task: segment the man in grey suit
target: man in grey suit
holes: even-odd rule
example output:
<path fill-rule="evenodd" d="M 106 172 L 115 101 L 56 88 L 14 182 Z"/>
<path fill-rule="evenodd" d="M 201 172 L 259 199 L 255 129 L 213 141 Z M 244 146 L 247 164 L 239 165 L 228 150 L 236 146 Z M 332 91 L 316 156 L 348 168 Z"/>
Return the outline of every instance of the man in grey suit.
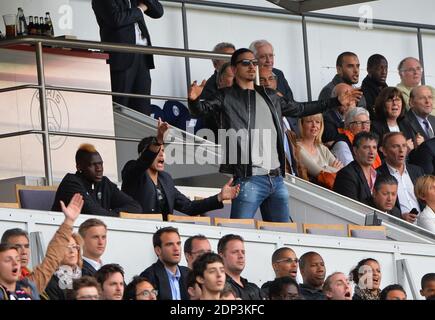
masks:
<path fill-rule="evenodd" d="M 434 137 L 435 123 L 435 117 L 431 115 L 433 107 L 433 101 L 432 92 L 430 88 L 426 86 L 418 86 L 411 90 L 410 97 L 410 110 L 406 112 L 405 118 L 407 118 L 411 126 L 414 133 L 423 136 L 425 141 Z"/>

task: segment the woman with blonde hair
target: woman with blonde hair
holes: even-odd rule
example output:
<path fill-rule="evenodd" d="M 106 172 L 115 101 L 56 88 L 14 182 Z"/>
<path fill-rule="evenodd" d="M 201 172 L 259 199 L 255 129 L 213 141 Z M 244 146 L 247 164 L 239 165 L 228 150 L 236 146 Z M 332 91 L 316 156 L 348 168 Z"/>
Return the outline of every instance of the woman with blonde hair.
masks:
<path fill-rule="evenodd" d="M 299 129 L 301 137 L 298 142 L 300 148 L 300 157 L 302 163 L 307 169 L 310 180 L 314 180 L 318 182 L 319 174 L 324 173 L 330 173 L 334 174 L 344 166 L 339 160 L 337 160 L 327 147 L 323 145 L 321 139 L 324 128 L 323 117 L 321 113 L 305 117 L 299 119 Z"/>
<path fill-rule="evenodd" d="M 68 246 L 65 247 L 64 256 L 59 268 L 55 271 L 45 290 L 41 295 L 41 299 L 54 300 L 67 300 L 73 288 L 72 284 L 74 279 L 81 278 L 82 274 L 81 267 L 82 269 L 83 262 L 81 254 L 81 246 L 83 245 L 83 241 L 80 235 L 74 232 L 70 238 Z"/>
<path fill-rule="evenodd" d="M 414 190 L 416 196 L 419 200 L 423 201 L 426 205 L 425 209 L 418 215 L 417 220 L 417 225 L 434 233 L 435 233 L 435 176 L 431 175 L 426 175 L 418 178 L 415 185 Z"/>

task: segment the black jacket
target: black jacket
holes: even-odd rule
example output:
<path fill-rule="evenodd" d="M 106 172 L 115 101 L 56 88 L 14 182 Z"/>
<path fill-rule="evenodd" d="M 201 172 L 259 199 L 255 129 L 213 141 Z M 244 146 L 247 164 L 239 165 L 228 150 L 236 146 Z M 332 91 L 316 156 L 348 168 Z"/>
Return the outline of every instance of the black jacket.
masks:
<path fill-rule="evenodd" d="M 410 163 L 418 166 L 422 168 L 425 174 L 435 175 L 435 137 L 426 141 L 419 146 L 410 156 Z"/>
<path fill-rule="evenodd" d="M 396 202 L 395 206 L 392 209 L 392 210 L 385 212 L 387 213 L 401 219 L 403 219 L 402 215 L 401 214 L 400 205 L 398 208 L 397 206 L 398 202 L 398 198 L 397 197 Z M 371 197 L 368 203 L 368 205 L 381 211 L 382 211 L 381 209 L 377 208 L 373 200 L 373 197 Z"/>
<path fill-rule="evenodd" d="M 406 168 L 408 172 L 412 182 L 415 187 L 415 184 L 418 178 L 424 175 L 425 173 L 422 168 L 416 165 L 410 164 L 406 164 Z M 377 172 L 379 175 L 383 174 L 387 174 L 390 175 L 386 162 L 384 162 L 378 169 L 377 167 Z M 397 196 L 396 204 L 395 202 L 395 207 L 398 211 L 400 214 L 400 219 L 401 217 L 400 200 Z M 424 209 L 425 205 L 417 199 L 419 203 L 420 209 L 419 211 L 422 211 Z"/>
<path fill-rule="evenodd" d="M 140 276 L 146 277 L 154 286 L 154 288 L 158 290 L 158 300 L 172 300 L 172 294 L 170 285 L 167 273 L 163 264 L 159 259 L 157 262 L 153 264 L 141 273 Z M 179 281 L 180 287 L 180 294 L 182 300 L 189 300 L 190 297 L 187 291 L 187 275 L 191 269 L 183 266 L 178 266 L 180 270 L 181 276 Z"/>
<path fill-rule="evenodd" d="M 138 159 L 127 162 L 122 171 L 122 190 L 140 203 L 143 209 L 142 213 L 160 213 L 156 207 L 156 202 L 157 198 L 155 185 L 146 171 L 154 161 L 158 153 L 154 153 L 148 149 L 141 153 Z M 158 173 L 158 180 L 165 194 L 168 206 L 169 212 L 162 212 L 166 221 L 167 214 L 172 214 L 174 210 L 182 212 L 189 215 L 199 215 L 212 210 L 223 208 L 223 203 L 218 201 L 217 195 L 200 200 L 192 201 L 181 193 L 177 189 L 171 176 L 167 173 L 163 171 Z"/>
<path fill-rule="evenodd" d="M 83 258 L 82 272 L 82 276 L 94 276 L 94 275 L 97 271 L 94 267 L 85 260 Z"/>
<path fill-rule="evenodd" d="M 365 98 L 366 102 L 366 107 L 369 112 L 370 116 L 371 121 L 372 120 L 376 119 L 376 117 L 374 105 L 375 105 L 375 101 L 381 90 L 387 87 L 388 87 L 388 85 L 384 83 L 384 84 L 379 83 L 372 78 L 368 75 L 367 75 L 362 82 L 361 89 Z"/>
<path fill-rule="evenodd" d="M 429 138 L 426 132 L 425 128 L 422 128 L 413 111 L 411 109 L 406 112 L 405 117 L 408 121 L 415 136 L 418 132 L 419 133 L 424 137 L 425 141 L 430 139 Z M 431 125 L 433 130 L 435 131 L 435 116 L 429 115 L 427 119 L 430 124 Z"/>
<path fill-rule="evenodd" d="M 309 286 L 304 284 L 300 284 L 301 295 L 307 300 L 326 300 L 326 297 L 321 289 L 315 289 Z"/>
<path fill-rule="evenodd" d="M 144 17 L 141 9 L 137 8 L 138 0 L 131 0 L 131 9 L 128 0 L 92 0 L 92 7 L 96 16 L 97 22 L 100 28 L 100 35 L 101 41 L 123 44 L 136 44 L 135 27 L 136 22 L 147 40 L 147 44 L 151 47 L 151 39 L 145 23 Z M 124 70 L 131 66 L 134 57 L 134 53 L 128 53 L 114 52 L 110 54 L 109 62 L 111 65 L 112 70 Z M 163 8 L 158 0 L 142 0 L 149 9 L 144 13 L 149 17 L 157 19 L 163 15 Z M 142 55 L 145 60 L 145 64 L 150 69 L 154 68 L 153 55 Z"/>
<path fill-rule="evenodd" d="M 354 160 L 346 166 L 337 172 L 336 179 L 334 184 L 333 191 L 348 197 L 365 204 L 370 205 L 369 203 L 372 196 L 371 191 L 369 187 L 366 179 L 362 170 L 361 166 Z"/>
<path fill-rule="evenodd" d="M 189 109 L 193 116 L 198 116 L 211 113 L 218 114 L 222 121 L 222 129 L 233 129 L 237 132 L 244 130 L 250 132 L 250 130 L 255 128 L 255 91 L 263 97 L 270 109 L 277 133 L 277 148 L 280 164 L 281 174 L 285 176 L 285 156 L 283 144 L 282 116 L 299 117 L 320 113 L 325 110 L 339 105 L 338 98 L 333 98 L 321 101 L 301 103 L 293 101 L 289 101 L 277 95 L 276 91 L 264 88 L 260 86 L 255 86 L 255 90 L 244 90 L 235 83 L 232 87 L 220 89 L 213 99 L 202 101 L 198 99 L 194 101 L 189 100 Z M 249 155 L 249 164 L 242 164 L 241 157 L 241 149 L 245 147 L 241 145 L 241 139 L 237 139 L 237 150 L 229 150 L 231 143 L 225 143 L 228 149 L 224 150 L 226 156 L 225 161 L 220 167 L 220 171 L 224 173 L 230 173 L 237 177 L 248 177 L 252 175 L 252 162 L 250 153 Z M 237 151 L 237 164 L 231 164 L 229 158 Z M 247 138 L 250 146 L 250 134 Z"/>
<path fill-rule="evenodd" d="M 243 287 L 242 287 L 236 282 L 227 274 L 226 277 L 226 283 L 231 286 L 232 290 L 233 289 L 237 296 L 243 300 L 263 300 L 263 294 L 258 286 L 254 283 L 248 282 L 248 280 L 244 278 L 241 277 L 241 281 L 243 285 Z"/>
<path fill-rule="evenodd" d="M 319 100 L 322 100 L 330 98 L 332 94 L 334 87 L 338 84 L 346 82 L 337 74 L 336 74 L 332 80 L 326 85 L 323 87 L 319 95 Z M 357 105 L 359 107 L 366 108 L 366 101 L 364 95 L 363 95 L 359 101 Z M 353 84 L 349 83 L 348 84 L 352 86 L 352 85 Z"/>
<path fill-rule="evenodd" d="M 272 72 L 276 75 L 277 79 L 277 91 L 283 94 L 285 98 L 289 100 L 290 101 L 294 101 L 293 93 L 282 71 L 278 69 L 274 68 L 273 67 Z"/>
<path fill-rule="evenodd" d="M 40 295 L 49 300 L 67 300 L 71 299 L 72 289 L 61 289 L 59 285 L 59 278 L 55 275 L 53 273 L 53 275 L 45 289 L 44 293 Z"/>
<path fill-rule="evenodd" d="M 84 214 L 100 215 L 105 216 L 119 216 L 119 212 L 123 211 L 133 213 L 138 213 L 142 212 L 141 206 L 129 196 L 123 192 L 119 190 L 117 186 L 104 176 L 101 182 L 93 184 L 86 180 L 83 175 L 78 172 L 74 174 L 68 174 L 64 177 L 57 190 L 53 206 L 52 207 L 52 211 L 61 211 L 60 200 L 61 200 L 67 205 L 75 193 L 79 193 L 83 196 L 84 204 L 81 213 Z"/>
<path fill-rule="evenodd" d="M 376 120 L 372 121 L 371 126 L 371 132 L 376 133 L 379 139 L 378 144 L 378 146 L 381 146 L 383 137 L 385 134 L 390 132 L 387 122 L 385 119 L 378 119 L 380 120 Z M 412 139 L 414 142 L 415 136 L 415 135 L 408 120 L 406 118 L 402 118 L 402 119 L 397 121 L 400 130 L 404 135 L 406 139 Z"/>
<path fill-rule="evenodd" d="M 330 109 L 323 113 L 324 125 L 324 130 L 322 136 L 322 140 L 324 143 L 332 141 L 336 142 L 341 140 L 340 138 L 340 134 L 338 131 L 339 128 L 343 129 L 344 127 L 344 118 L 337 113 L 339 112 L 335 109 Z"/>

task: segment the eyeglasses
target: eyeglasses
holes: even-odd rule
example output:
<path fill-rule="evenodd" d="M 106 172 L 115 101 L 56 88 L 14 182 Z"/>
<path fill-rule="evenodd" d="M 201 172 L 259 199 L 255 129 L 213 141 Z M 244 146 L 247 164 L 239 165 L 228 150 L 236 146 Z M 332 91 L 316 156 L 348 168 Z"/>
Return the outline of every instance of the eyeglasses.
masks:
<path fill-rule="evenodd" d="M 350 124 L 354 124 L 358 126 L 367 126 L 371 124 L 371 121 L 369 120 L 365 121 L 356 121 L 350 122 Z"/>
<path fill-rule="evenodd" d="M 284 258 L 286 259 L 282 259 L 275 261 L 278 263 L 284 262 L 287 263 L 298 263 L 299 261 L 299 259 L 298 258 L 292 259 L 294 258 Z"/>
<path fill-rule="evenodd" d="M 240 64 L 245 67 L 250 65 L 251 63 L 253 66 L 257 66 L 258 64 L 258 60 L 256 59 L 251 59 L 253 60 L 247 59 L 242 59 L 244 60 L 240 60 L 236 62 L 236 64 Z"/>
<path fill-rule="evenodd" d="M 67 248 L 71 251 L 77 250 L 77 252 L 80 248 L 80 246 L 78 245 L 68 245 Z"/>
<path fill-rule="evenodd" d="M 145 290 L 142 292 L 136 295 L 137 296 L 141 296 L 148 297 L 152 294 L 157 297 L 158 293 L 158 290 L 154 289 L 152 290 Z"/>
<path fill-rule="evenodd" d="M 388 103 L 397 103 L 401 102 L 401 99 L 397 97 L 393 98 L 391 100 L 391 98 L 386 100 L 385 102 Z"/>
<path fill-rule="evenodd" d="M 98 300 L 100 299 L 99 295 L 84 295 L 82 296 L 78 296 L 77 295 L 76 300 Z"/>
<path fill-rule="evenodd" d="M 416 67 L 418 68 L 414 68 L 402 69 L 403 72 L 416 73 L 421 73 L 423 72 L 423 68 L 421 67 Z"/>

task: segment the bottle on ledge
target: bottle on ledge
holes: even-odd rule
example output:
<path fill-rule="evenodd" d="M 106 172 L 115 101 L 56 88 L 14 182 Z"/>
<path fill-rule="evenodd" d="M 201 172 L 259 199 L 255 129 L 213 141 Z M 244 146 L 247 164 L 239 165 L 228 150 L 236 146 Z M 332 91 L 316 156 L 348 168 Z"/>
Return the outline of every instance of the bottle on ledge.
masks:
<path fill-rule="evenodd" d="M 18 10 L 16 21 L 17 36 L 24 36 L 28 35 L 28 28 L 26 20 L 24 14 L 23 9 L 20 7 Z"/>
<path fill-rule="evenodd" d="M 29 32 L 29 35 L 37 35 L 37 28 L 35 24 L 32 16 L 29 16 L 29 24 L 28 28 Z"/>
<path fill-rule="evenodd" d="M 46 16 L 45 18 L 47 22 L 46 22 L 48 25 L 47 32 L 47 36 L 54 37 L 54 29 L 53 24 L 51 19 L 50 14 L 49 12 L 46 12 Z"/>
<path fill-rule="evenodd" d="M 44 36 L 45 34 L 45 26 L 44 19 L 45 18 L 41 17 L 39 19 L 39 35 Z"/>

